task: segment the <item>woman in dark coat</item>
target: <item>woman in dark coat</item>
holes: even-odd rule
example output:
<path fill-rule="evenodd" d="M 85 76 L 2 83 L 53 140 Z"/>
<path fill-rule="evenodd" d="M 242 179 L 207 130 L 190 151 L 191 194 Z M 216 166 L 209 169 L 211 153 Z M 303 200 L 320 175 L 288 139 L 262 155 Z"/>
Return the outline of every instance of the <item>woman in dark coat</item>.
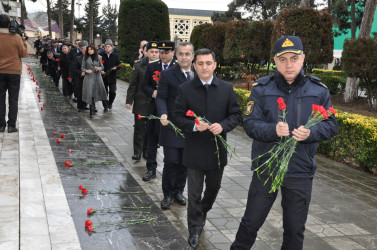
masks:
<path fill-rule="evenodd" d="M 85 74 L 83 83 L 82 98 L 83 101 L 90 104 L 90 118 L 93 118 L 93 115 L 96 110 L 95 107 L 95 102 L 107 100 L 106 90 L 101 76 L 101 72 L 103 69 L 102 61 L 102 57 L 98 55 L 97 51 L 94 45 L 91 44 L 87 47 L 85 56 L 84 56 L 82 64 L 82 70 Z"/>

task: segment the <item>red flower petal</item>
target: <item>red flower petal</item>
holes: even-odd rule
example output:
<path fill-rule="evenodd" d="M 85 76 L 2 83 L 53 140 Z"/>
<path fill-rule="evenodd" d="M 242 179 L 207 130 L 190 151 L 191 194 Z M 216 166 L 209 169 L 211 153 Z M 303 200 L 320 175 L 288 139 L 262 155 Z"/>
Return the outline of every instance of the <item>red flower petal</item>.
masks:
<path fill-rule="evenodd" d="M 79 190 L 82 190 L 84 188 L 83 185 L 80 185 L 79 188 Z"/>
<path fill-rule="evenodd" d="M 83 188 L 82 191 L 83 194 L 87 194 L 87 189 L 85 188 Z"/>
<path fill-rule="evenodd" d="M 338 112 L 336 110 L 331 107 L 329 107 L 328 111 L 332 113 L 332 114 L 336 114 Z"/>
<path fill-rule="evenodd" d="M 60 139 L 57 139 L 57 143 L 59 144 L 61 142 Z"/>
<path fill-rule="evenodd" d="M 199 125 L 200 124 L 200 120 L 199 119 L 195 119 L 195 124 Z"/>
<path fill-rule="evenodd" d="M 186 112 L 186 116 L 191 117 L 195 116 L 195 113 L 193 111 L 189 110 Z"/>
<path fill-rule="evenodd" d="M 87 227 L 91 226 L 93 222 L 89 220 L 86 220 L 85 223 L 85 227 Z"/>
<path fill-rule="evenodd" d="M 139 113 L 137 117 L 139 120 L 142 119 L 141 115 Z"/>
<path fill-rule="evenodd" d="M 63 139 L 65 138 L 65 135 L 63 134 L 59 136 Z"/>
<path fill-rule="evenodd" d="M 92 232 L 94 228 L 92 226 L 88 226 L 89 233 L 90 232 Z"/>
<path fill-rule="evenodd" d="M 67 159 L 64 163 L 66 167 L 68 165 L 68 161 Z"/>

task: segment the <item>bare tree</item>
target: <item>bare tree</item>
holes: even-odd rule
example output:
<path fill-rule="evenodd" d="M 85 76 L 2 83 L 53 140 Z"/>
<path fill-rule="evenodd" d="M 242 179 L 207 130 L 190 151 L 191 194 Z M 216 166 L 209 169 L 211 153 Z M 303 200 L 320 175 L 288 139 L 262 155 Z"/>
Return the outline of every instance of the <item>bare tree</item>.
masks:
<path fill-rule="evenodd" d="M 46 0 L 47 6 L 48 23 L 49 35 L 52 36 L 51 21 L 51 13 L 50 0 Z"/>
<path fill-rule="evenodd" d="M 94 32 L 93 21 L 93 12 L 94 0 L 89 0 L 89 42 L 93 44 L 94 43 L 93 30 Z"/>
<path fill-rule="evenodd" d="M 70 28 L 70 39 L 73 43 L 74 24 L 75 17 L 74 15 L 75 9 L 74 5 L 75 7 L 75 0 L 71 0 L 71 14 L 70 19 L 71 17 Z"/>
<path fill-rule="evenodd" d="M 365 7 L 365 11 L 362 20 L 359 33 L 359 38 L 366 37 L 370 36 L 371 29 L 374 17 L 375 9 L 376 11 L 377 0 L 367 0 Z M 358 98 L 358 91 L 359 79 L 355 77 L 347 77 L 347 79 L 344 96 L 344 102 L 352 102 Z M 355 33 L 356 28 L 355 21 L 355 16 L 354 12 L 355 6 L 355 0 L 352 0 L 351 12 L 352 24 L 352 38 L 350 39 L 355 39 Z M 353 16 L 352 13 L 352 7 L 353 9 Z"/>
<path fill-rule="evenodd" d="M 58 0 L 58 8 L 59 24 L 59 37 L 62 38 L 64 37 L 64 30 L 63 17 L 62 0 Z"/>

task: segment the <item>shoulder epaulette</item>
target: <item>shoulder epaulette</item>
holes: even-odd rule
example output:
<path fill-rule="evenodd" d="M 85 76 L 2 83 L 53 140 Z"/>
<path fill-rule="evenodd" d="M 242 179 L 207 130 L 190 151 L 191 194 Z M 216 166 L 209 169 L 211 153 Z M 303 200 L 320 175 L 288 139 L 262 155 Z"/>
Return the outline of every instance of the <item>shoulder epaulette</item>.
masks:
<path fill-rule="evenodd" d="M 315 76 L 311 75 L 306 75 L 305 77 L 307 78 L 312 82 L 323 87 L 328 88 L 325 84 L 321 82 L 321 79 Z"/>
<path fill-rule="evenodd" d="M 141 60 L 135 60 L 134 63 L 137 63 Z"/>
<path fill-rule="evenodd" d="M 273 74 L 271 75 L 265 76 L 258 79 L 257 82 L 258 83 L 253 84 L 253 86 L 257 86 L 259 84 L 264 85 L 268 83 L 273 76 Z"/>

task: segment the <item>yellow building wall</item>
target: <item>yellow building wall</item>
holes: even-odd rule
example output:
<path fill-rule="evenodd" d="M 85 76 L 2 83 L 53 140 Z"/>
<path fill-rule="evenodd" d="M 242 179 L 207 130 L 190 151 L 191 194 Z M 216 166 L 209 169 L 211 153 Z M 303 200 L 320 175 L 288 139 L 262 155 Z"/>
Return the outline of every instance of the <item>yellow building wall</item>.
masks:
<path fill-rule="evenodd" d="M 169 15 L 170 27 L 171 41 L 174 41 L 175 38 L 180 41 L 190 41 L 190 36 L 192 31 L 195 26 L 200 24 L 207 23 L 212 23 L 211 18 L 212 17 L 195 16 L 173 15 Z"/>

